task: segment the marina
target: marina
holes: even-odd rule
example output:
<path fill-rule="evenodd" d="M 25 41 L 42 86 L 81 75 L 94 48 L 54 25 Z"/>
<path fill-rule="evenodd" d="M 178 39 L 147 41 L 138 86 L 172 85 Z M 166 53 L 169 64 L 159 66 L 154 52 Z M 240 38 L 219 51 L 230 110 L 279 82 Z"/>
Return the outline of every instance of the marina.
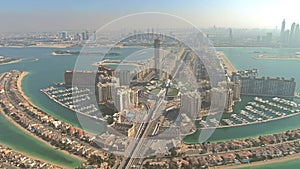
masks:
<path fill-rule="evenodd" d="M 93 119 L 102 121 L 102 116 L 97 107 L 92 103 L 91 96 L 92 94 L 89 88 L 80 88 L 76 87 L 66 88 L 62 86 L 53 86 L 43 89 L 39 90 L 47 95 L 50 99 L 63 106 L 71 110 L 91 118 Z"/>
<path fill-rule="evenodd" d="M 49 98 L 44 93 L 40 92 L 40 89 L 44 89 L 54 82 L 58 82 L 63 81 L 63 77 L 61 73 L 66 69 L 71 69 L 76 59 L 75 57 L 54 57 L 50 55 L 52 51 L 58 49 L 52 48 L 21 48 L 19 52 L 14 52 L 12 48 L 1 48 L 3 55 L 28 58 L 37 58 L 39 61 L 33 62 L 26 61 L 9 65 L 3 65 L 0 69 L 1 72 L 7 71 L 13 68 L 18 68 L 29 71 L 30 73 L 24 80 L 22 87 L 25 93 L 29 97 L 32 102 L 41 107 L 50 114 L 60 119 L 78 126 L 76 113 L 58 104 L 53 101 L 49 101 Z M 272 76 L 274 75 L 299 77 L 299 71 L 290 72 L 290 70 L 299 70 L 298 62 L 291 61 L 283 62 L 276 60 L 270 60 L 268 64 L 263 63 L 263 60 L 253 59 L 253 51 L 266 51 L 267 53 L 272 49 L 258 48 L 218 48 L 223 51 L 237 69 L 253 68 L 256 68 L 260 70 L 259 74 L 263 76 Z M 240 127 L 234 127 L 218 128 L 208 141 L 228 140 L 258 136 L 263 134 L 278 133 L 284 131 L 291 130 L 299 127 L 299 122 L 300 116 L 297 114 L 288 119 L 288 117 L 277 120 L 272 120 L 265 123 L 257 123 L 254 125 L 240 125 Z M 60 158 L 56 161 L 63 161 L 57 153 L 49 153 L 45 147 L 37 146 L 32 146 L 37 144 L 35 140 L 30 140 L 28 136 L 20 135 L 17 129 L 12 129 L 10 124 L 1 122 L 1 130 L 6 131 L 9 133 L 1 135 L 1 142 L 4 142 L 20 150 L 30 152 L 28 153 L 40 156 L 45 155 L 48 159 Z M 185 142 L 192 143 L 196 143 L 197 142 L 200 131 L 184 140 Z M 298 49 L 278 49 L 276 52 L 284 54 L 287 53 L 293 53 L 300 50 Z M 234 112 L 238 112 L 246 107 L 243 105 L 239 105 L 234 110 Z M 52 69 L 50 74 L 47 65 L 55 65 L 55 69 Z M 248 98 L 241 98 L 246 102 L 248 103 Z M 13 135 L 14 139 L 12 140 L 7 139 Z M 16 140 L 23 140 L 22 144 Z M 97 125 L 91 122 L 92 127 Z M 300 82 L 297 78 L 297 83 L 298 85 Z M 79 50 L 73 48 L 69 50 Z M 40 151 L 47 152 L 41 154 Z M 37 81 L 41 81 L 41 83 L 36 83 Z M 299 91 L 299 87 L 297 87 L 297 91 Z M 224 123 L 222 119 L 221 124 Z M 233 119 L 232 122 L 236 123 Z M 38 53 L 35 55 L 32 53 Z M 11 145 L 13 141 L 13 146 Z"/>
<path fill-rule="evenodd" d="M 264 98 L 254 97 L 253 100 L 249 101 L 245 107 L 241 111 L 237 113 L 227 114 L 223 115 L 223 117 L 219 123 L 215 118 L 207 120 L 206 121 L 202 119 L 199 123 L 201 127 L 199 129 L 223 128 L 242 126 L 260 123 L 263 123 L 271 121 L 283 119 L 289 117 L 295 116 L 300 114 L 300 104 L 290 100 L 282 98 L 277 97 L 269 98 Z"/>

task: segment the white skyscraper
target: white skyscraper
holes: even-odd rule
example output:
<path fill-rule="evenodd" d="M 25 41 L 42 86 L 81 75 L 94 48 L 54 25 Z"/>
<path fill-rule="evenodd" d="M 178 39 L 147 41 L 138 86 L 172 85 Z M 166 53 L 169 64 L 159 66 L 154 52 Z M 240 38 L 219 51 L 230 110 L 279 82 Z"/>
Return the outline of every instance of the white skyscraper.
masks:
<path fill-rule="evenodd" d="M 112 93 L 114 94 L 113 98 L 114 104 L 117 110 L 120 111 L 121 111 L 130 107 L 131 105 L 130 97 L 131 89 L 127 88 L 123 88 L 119 87 L 120 88 L 113 89 Z"/>
<path fill-rule="evenodd" d="M 201 109 L 201 97 L 199 93 L 197 92 L 189 92 L 181 94 L 181 113 L 184 113 L 191 117 L 196 117 L 200 111 Z"/>

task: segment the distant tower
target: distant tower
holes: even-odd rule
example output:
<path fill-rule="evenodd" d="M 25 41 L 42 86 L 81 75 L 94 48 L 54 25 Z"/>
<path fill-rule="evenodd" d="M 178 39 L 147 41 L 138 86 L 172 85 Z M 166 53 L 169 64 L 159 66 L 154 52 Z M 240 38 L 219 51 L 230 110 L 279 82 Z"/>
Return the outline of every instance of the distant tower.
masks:
<path fill-rule="evenodd" d="M 86 38 L 85 36 L 86 39 L 84 40 L 89 40 L 89 33 L 90 32 L 86 31 L 85 32 Z"/>
<path fill-rule="evenodd" d="M 85 32 L 82 32 L 82 40 L 86 40 L 86 37 Z"/>
<path fill-rule="evenodd" d="M 293 47 L 295 44 L 295 28 L 296 24 L 294 23 L 292 23 L 290 32 L 289 43 L 290 47 Z"/>
<path fill-rule="evenodd" d="M 93 33 L 93 38 L 96 42 L 97 38 L 97 35 L 95 30 Z"/>
<path fill-rule="evenodd" d="M 229 28 L 229 40 L 232 41 L 232 30 L 233 29 Z"/>
<path fill-rule="evenodd" d="M 152 28 L 151 31 L 151 40 L 155 39 L 154 38 L 154 28 Z"/>
<path fill-rule="evenodd" d="M 158 77 L 159 80 L 160 78 L 160 72 L 161 74 L 160 69 L 160 50 L 161 40 L 158 38 L 157 37 L 154 41 L 154 51 L 155 49 L 154 54 L 155 70 L 156 73 Z"/>
<path fill-rule="evenodd" d="M 81 40 L 81 38 L 79 34 L 80 33 L 76 33 L 75 38 L 74 36 L 74 40 L 79 41 Z"/>
<path fill-rule="evenodd" d="M 281 31 L 280 37 L 280 41 L 283 45 L 285 38 L 285 23 L 286 25 L 285 18 L 282 22 Z"/>
<path fill-rule="evenodd" d="M 283 42 L 288 43 L 289 41 L 290 34 L 290 30 L 286 30 L 284 33 L 284 38 Z"/>
<path fill-rule="evenodd" d="M 65 41 L 66 41 L 68 37 L 68 33 L 66 31 L 62 31 L 64 32 L 61 32 L 61 39 Z"/>
<path fill-rule="evenodd" d="M 299 42 L 300 44 L 300 33 L 299 24 L 296 24 L 295 33 L 295 39 L 296 45 L 295 43 L 296 47 L 299 47 L 300 46 Z"/>

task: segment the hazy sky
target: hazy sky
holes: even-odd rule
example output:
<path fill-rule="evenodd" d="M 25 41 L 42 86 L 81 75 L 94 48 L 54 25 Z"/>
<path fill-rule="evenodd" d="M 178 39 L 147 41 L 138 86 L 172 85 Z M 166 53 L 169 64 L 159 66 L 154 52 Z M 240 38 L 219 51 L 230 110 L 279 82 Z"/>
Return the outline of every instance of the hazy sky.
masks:
<path fill-rule="evenodd" d="M 288 29 L 292 22 L 300 22 L 300 3 L 296 0 L 46 0 L 3 0 L 0 4 L 0 32 L 25 31 L 46 31 L 63 30 L 86 29 L 96 29 L 108 22 L 112 20 L 128 14 L 139 12 L 163 12 L 168 13 L 182 17 L 188 20 L 198 27 L 202 28 L 215 26 L 220 27 L 247 28 L 274 28 L 278 26 L 279 30 L 283 19 L 286 18 Z"/>

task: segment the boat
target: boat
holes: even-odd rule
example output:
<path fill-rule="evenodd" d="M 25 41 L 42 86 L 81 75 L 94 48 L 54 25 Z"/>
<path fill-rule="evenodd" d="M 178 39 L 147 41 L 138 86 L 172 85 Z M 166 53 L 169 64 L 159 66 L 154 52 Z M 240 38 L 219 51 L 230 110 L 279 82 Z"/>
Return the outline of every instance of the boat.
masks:
<path fill-rule="evenodd" d="M 57 51 L 52 52 L 52 55 L 70 55 L 79 54 L 80 52 L 79 51 L 75 51 L 65 50 L 66 51 L 61 50 L 57 50 Z"/>

